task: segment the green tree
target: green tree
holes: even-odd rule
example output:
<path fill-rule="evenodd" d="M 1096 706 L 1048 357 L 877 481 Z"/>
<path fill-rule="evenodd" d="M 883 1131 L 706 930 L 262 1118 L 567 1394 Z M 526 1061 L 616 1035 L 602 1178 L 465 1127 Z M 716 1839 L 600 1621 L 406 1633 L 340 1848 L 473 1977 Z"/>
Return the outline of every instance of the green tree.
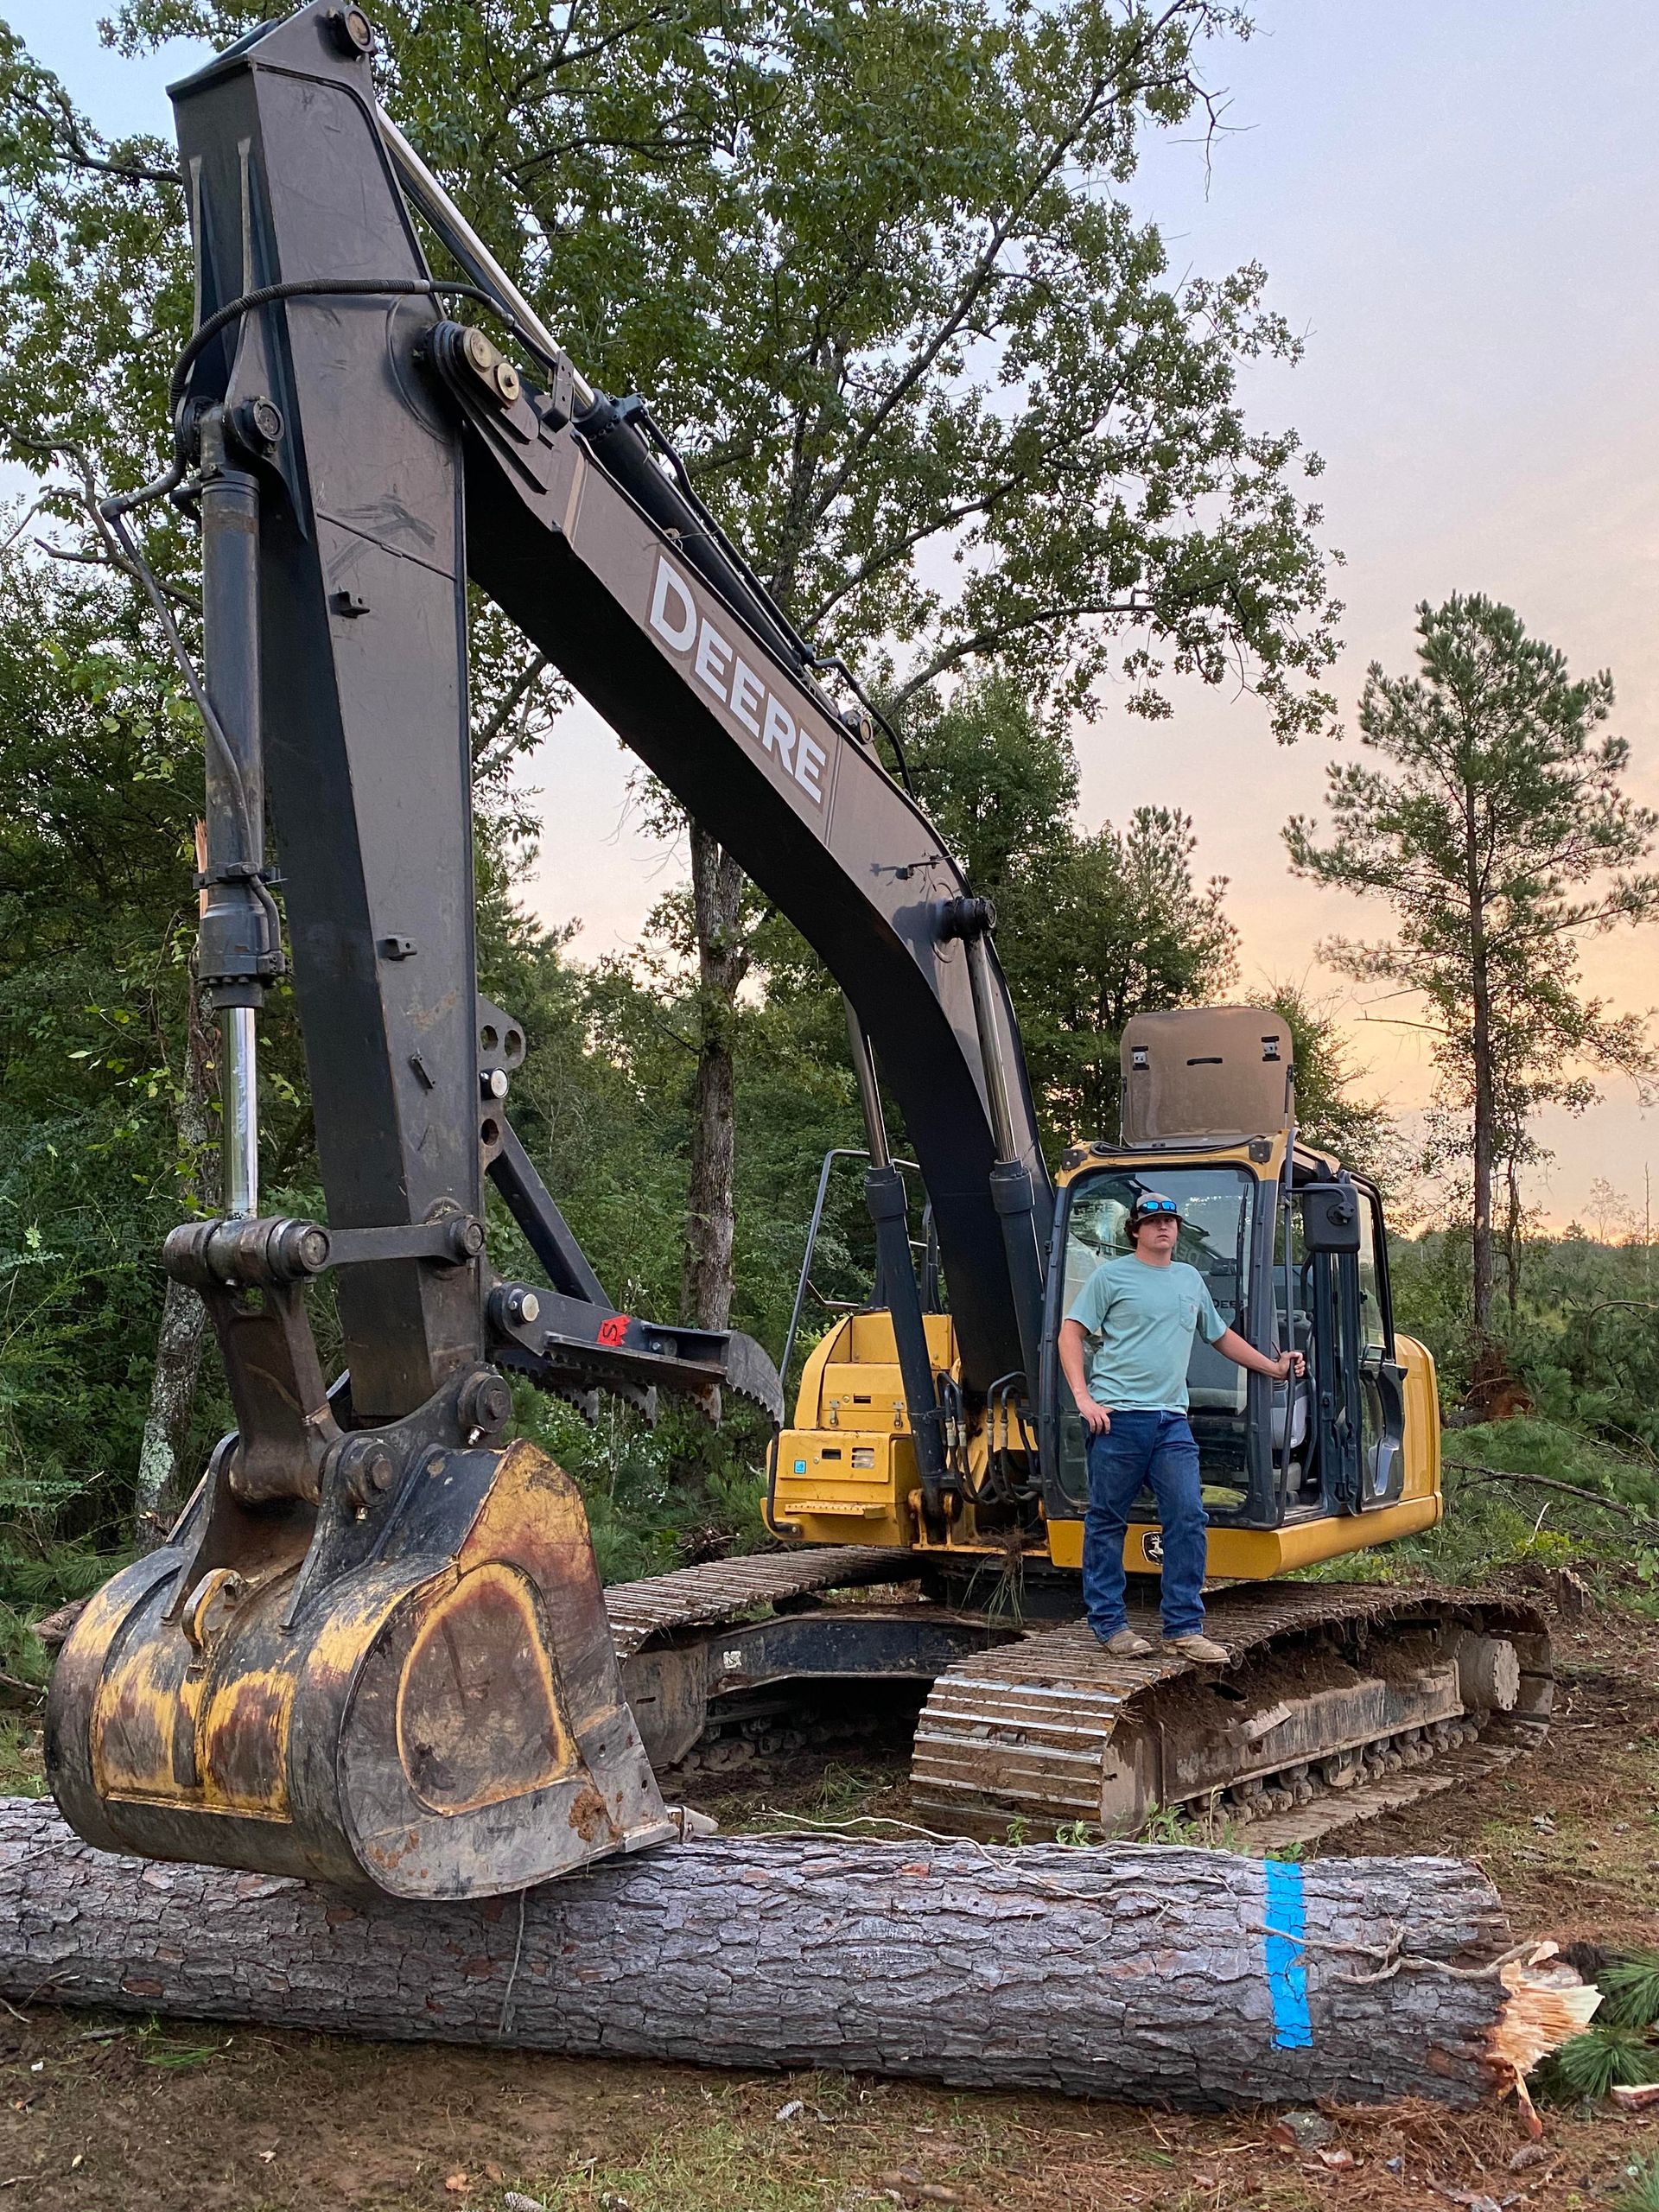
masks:
<path fill-rule="evenodd" d="M 1148 806 L 1136 809 L 1122 830 L 1108 823 L 1061 854 L 1046 881 L 1032 885 L 1030 904 L 1002 949 L 1024 1029 L 1027 1059 L 1044 1125 L 1052 1142 L 1116 1135 L 1120 1119 L 1119 1043 L 1125 1023 L 1138 1013 L 1224 998 L 1236 982 L 1236 932 L 1224 912 L 1224 878 L 1199 881 L 1193 868 L 1196 841 L 1190 818 L 1177 810 Z"/>
<path fill-rule="evenodd" d="M 110 144 L 99 137 L 52 73 L 33 60 L 15 32 L 0 27 L 0 429 L 10 457 L 47 474 L 53 448 L 72 448 L 105 485 L 130 489 L 152 474 L 163 432 L 171 363 L 191 324 L 193 289 L 185 203 L 173 148 L 145 138 Z M 71 467 L 51 498 L 53 506 L 85 521 L 78 468 Z"/>
<path fill-rule="evenodd" d="M 0 559 L 0 1515 L 43 1541 L 65 1512 L 83 1529 L 124 1522 L 130 1495 L 161 1290 L 158 1243 L 179 1212 L 178 1184 L 203 1172 L 180 1112 L 187 1092 L 185 954 L 194 912 L 189 885 L 191 823 L 200 805 L 199 740 L 190 715 L 143 649 L 131 600 L 105 580 L 76 571 L 57 574 L 15 551 Z"/>
<path fill-rule="evenodd" d="M 907 721 L 906 752 L 916 794 L 976 893 L 998 903 L 1001 934 L 1012 939 L 1028 919 L 1026 909 L 1033 895 L 1038 901 L 1056 855 L 1069 852 L 1075 841 L 1080 776 L 1065 715 L 1040 709 L 1027 684 L 1015 676 L 996 672 L 957 683 L 944 700 L 934 689 L 917 696 Z"/>
<path fill-rule="evenodd" d="M 1124 1024 L 1135 1014 L 1222 996 L 1236 981 L 1236 932 L 1224 913 L 1225 880 L 1200 880 L 1195 872 L 1196 839 L 1189 817 L 1175 810 L 1145 805 L 1120 830 L 1109 823 L 1090 833 L 1077 820 L 1078 765 L 1062 711 L 1039 712 L 1018 679 L 1000 673 L 963 683 L 911 729 L 909 749 L 916 789 L 977 891 L 997 906 L 996 942 L 1021 1027 L 1028 1067 L 1046 1141 L 1056 1151 L 1077 1136 L 1115 1135 L 1119 1118 L 1118 1046 Z"/>
<path fill-rule="evenodd" d="M 1360 1093 L 1351 1045 L 1343 1033 L 1333 1002 L 1313 996 L 1302 986 L 1281 983 L 1274 988 L 1268 1001 L 1290 1026 L 1295 1077 L 1295 1101 L 1299 1139 L 1313 1147 L 1330 1152 L 1352 1171 L 1370 1177 L 1388 1195 L 1400 1192 L 1406 1181 L 1407 1164 L 1396 1127 L 1382 1102 Z"/>
<path fill-rule="evenodd" d="M 1333 939 L 1324 956 L 1344 972 L 1417 995 L 1434 1035 L 1440 1109 L 1467 1134 L 1471 1225 L 1471 1322 L 1478 1360 L 1491 1335 L 1495 1173 L 1503 1159 L 1521 1159 L 1528 1118 L 1547 1099 L 1580 1104 L 1592 1093 L 1585 1068 L 1647 1077 L 1656 1064 L 1640 1019 L 1618 1015 L 1580 988 L 1579 946 L 1586 936 L 1642 922 L 1659 911 L 1659 875 L 1642 871 L 1659 820 L 1622 789 L 1630 748 L 1603 728 L 1614 702 L 1610 675 L 1571 680 L 1562 653 L 1528 634 L 1515 611 L 1478 594 L 1418 608 L 1419 673 L 1395 678 L 1371 666 L 1358 715 L 1362 744 L 1376 760 L 1332 764 L 1326 785 L 1333 835 L 1321 844 L 1314 821 L 1298 816 L 1285 831 L 1294 871 L 1323 884 L 1385 899 L 1395 911 L 1396 935 L 1388 942 Z"/>

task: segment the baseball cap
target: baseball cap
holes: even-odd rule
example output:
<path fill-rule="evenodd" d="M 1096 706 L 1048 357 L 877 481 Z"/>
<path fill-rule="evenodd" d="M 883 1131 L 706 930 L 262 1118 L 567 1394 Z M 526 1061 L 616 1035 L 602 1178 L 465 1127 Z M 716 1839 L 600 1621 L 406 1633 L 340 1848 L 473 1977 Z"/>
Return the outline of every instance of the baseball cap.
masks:
<path fill-rule="evenodd" d="M 1128 1225 L 1135 1229 L 1147 1219 L 1166 1219 L 1179 1220 L 1179 1210 L 1177 1201 L 1168 1195 L 1154 1192 L 1143 1192 L 1137 1194 L 1129 1214 Z"/>

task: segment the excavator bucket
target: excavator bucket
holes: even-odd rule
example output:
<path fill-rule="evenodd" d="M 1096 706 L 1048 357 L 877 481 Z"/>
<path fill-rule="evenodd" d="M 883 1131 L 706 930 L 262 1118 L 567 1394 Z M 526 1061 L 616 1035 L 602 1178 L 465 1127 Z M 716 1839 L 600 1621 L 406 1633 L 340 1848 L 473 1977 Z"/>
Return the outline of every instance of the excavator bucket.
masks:
<path fill-rule="evenodd" d="M 372 1541 L 353 1541 L 362 1510 L 331 1530 L 327 1508 L 264 1507 L 257 1541 L 235 1566 L 238 1508 L 212 1470 L 167 1545 L 118 1573 L 86 1607 L 62 1649 L 49 1695 L 47 1758 L 54 1794 L 77 1831 L 104 1849 L 373 1886 L 402 1897 L 445 1899 L 516 1891 L 609 1854 L 670 1840 L 678 1831 L 664 1808 L 624 1695 L 580 1494 L 566 1475 L 530 1442 L 432 1451 L 401 1490 Z"/>

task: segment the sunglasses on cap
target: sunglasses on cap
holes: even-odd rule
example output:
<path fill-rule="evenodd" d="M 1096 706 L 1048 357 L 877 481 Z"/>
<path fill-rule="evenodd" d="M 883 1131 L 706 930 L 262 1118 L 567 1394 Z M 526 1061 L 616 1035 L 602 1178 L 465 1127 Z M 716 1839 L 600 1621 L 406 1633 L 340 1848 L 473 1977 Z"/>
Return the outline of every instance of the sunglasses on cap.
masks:
<path fill-rule="evenodd" d="M 1174 1199 L 1165 1195 L 1152 1194 L 1137 1198 L 1134 1209 L 1134 1217 L 1138 1221 L 1160 1217 L 1179 1219 L 1179 1206 Z"/>

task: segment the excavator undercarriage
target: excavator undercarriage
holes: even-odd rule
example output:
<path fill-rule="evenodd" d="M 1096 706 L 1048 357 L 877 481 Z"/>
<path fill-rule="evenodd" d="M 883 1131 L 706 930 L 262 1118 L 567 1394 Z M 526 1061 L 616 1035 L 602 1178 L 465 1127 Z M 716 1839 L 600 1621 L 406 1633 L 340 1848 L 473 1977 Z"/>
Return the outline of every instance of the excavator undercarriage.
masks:
<path fill-rule="evenodd" d="M 1207 1824 L 1257 1851 L 1303 1842 L 1472 1780 L 1535 1745 L 1548 1727 L 1554 1683 L 1548 1632 L 1540 1611 L 1522 1599 L 1360 1586 L 1232 1586 L 1210 1593 L 1207 1629 L 1233 1656 L 1226 1671 L 1195 1668 L 1166 1651 L 1122 1661 L 1107 1653 L 1078 1617 L 1020 1620 L 1006 1585 L 976 1608 L 928 1593 L 908 1553 L 849 1547 L 716 1563 L 610 1589 L 606 1597 L 626 1692 L 653 1765 L 690 1797 L 714 1777 L 741 1772 L 764 1788 L 766 1755 L 781 1745 L 845 1741 L 877 1680 L 916 1684 L 918 1701 L 910 1771 L 909 1813 L 921 1826 L 975 1836 L 1173 1834 L 1169 1819 Z M 1076 1584 L 1065 1580 L 1052 1595 L 1076 1605 Z M 1155 1615 L 1139 1611 L 1135 1624 L 1155 1636 Z"/>

